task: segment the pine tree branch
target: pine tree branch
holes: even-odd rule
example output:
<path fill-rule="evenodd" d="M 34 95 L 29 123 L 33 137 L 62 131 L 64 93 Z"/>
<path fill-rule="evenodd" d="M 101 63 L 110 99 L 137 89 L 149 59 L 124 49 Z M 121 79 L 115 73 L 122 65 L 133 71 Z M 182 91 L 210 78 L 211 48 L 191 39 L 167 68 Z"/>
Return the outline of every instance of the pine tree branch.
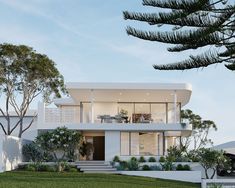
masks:
<path fill-rule="evenodd" d="M 182 61 L 183 62 L 169 64 L 161 65 L 153 65 L 154 68 L 158 70 L 182 70 L 191 69 L 195 68 L 206 67 L 210 65 L 218 63 L 221 63 L 225 60 L 220 59 L 218 55 L 216 54 L 210 53 L 212 52 L 208 52 L 197 56 L 190 56 L 190 59 Z"/>
<path fill-rule="evenodd" d="M 210 10 L 210 6 L 207 5 L 210 5 L 210 0 L 199 0 L 201 1 L 195 0 L 170 0 L 166 1 L 158 0 L 143 0 L 143 3 L 141 3 L 145 6 L 149 6 L 161 8 L 173 9 L 180 10 L 178 9 L 188 10 L 197 9 L 206 10 Z"/>

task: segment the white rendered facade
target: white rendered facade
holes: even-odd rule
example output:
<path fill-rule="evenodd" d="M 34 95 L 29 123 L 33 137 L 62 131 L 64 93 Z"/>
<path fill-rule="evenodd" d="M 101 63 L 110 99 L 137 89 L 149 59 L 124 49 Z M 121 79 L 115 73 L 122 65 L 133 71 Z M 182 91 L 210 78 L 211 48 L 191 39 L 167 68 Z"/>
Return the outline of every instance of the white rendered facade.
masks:
<path fill-rule="evenodd" d="M 187 84 L 170 84 L 148 83 L 68 83 L 67 88 L 71 98 L 57 99 L 54 102 L 57 108 L 48 108 L 42 103 L 39 104 L 37 126 L 38 132 L 53 129 L 59 126 L 66 126 L 67 128 L 81 131 L 87 142 L 92 142 L 96 150 L 90 160 L 101 160 L 110 161 L 117 155 L 124 159 L 134 156 L 143 156 L 147 157 L 152 156 L 159 157 L 157 156 L 165 155 L 167 150 L 170 146 L 177 145 L 180 138 L 191 135 L 192 127 L 186 123 L 182 123 L 180 117 L 180 111 L 183 106 L 187 104 L 190 98 L 192 90 L 191 85 Z"/>

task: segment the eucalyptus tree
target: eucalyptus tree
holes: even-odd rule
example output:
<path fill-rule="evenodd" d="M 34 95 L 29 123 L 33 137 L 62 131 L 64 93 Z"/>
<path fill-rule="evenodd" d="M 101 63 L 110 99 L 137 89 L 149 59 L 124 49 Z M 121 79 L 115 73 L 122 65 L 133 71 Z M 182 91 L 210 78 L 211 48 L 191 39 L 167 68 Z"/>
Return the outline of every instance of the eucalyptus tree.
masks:
<path fill-rule="evenodd" d="M 128 26 L 126 30 L 128 35 L 130 35 L 145 40 L 170 44 L 168 51 L 171 52 L 181 52 L 188 50 L 196 50 L 197 55 L 190 55 L 189 59 L 169 64 L 153 65 L 154 68 L 160 70 L 182 70 L 202 67 L 206 67 L 213 64 L 221 63 L 225 63 L 226 68 L 233 71 L 235 70 L 235 0 L 143 0 L 142 5 L 156 8 L 156 12 L 152 13 L 146 13 L 123 11 L 124 19 L 138 21 L 147 23 L 153 26 L 155 30 L 153 31 L 147 31 Z M 198 50 L 203 47 L 203 52 Z M 162 29 L 163 24 L 167 26 Z"/>
<path fill-rule="evenodd" d="M 191 110 L 187 109 L 181 111 L 181 118 L 183 121 L 187 121 L 191 126 L 192 124 L 192 135 L 181 139 L 181 144 L 182 150 L 187 151 L 191 148 L 194 152 L 195 151 L 208 145 L 212 145 L 214 143 L 213 142 L 209 137 L 209 133 L 212 131 L 217 131 L 217 128 L 216 123 L 210 120 L 206 120 L 202 119 L 199 115 L 193 113 Z"/>
<path fill-rule="evenodd" d="M 58 70 L 55 63 L 45 55 L 38 53 L 30 47 L 23 45 L 4 44 L 0 44 L 0 81 L 1 103 L 5 106 L 0 108 L 0 112 L 6 121 L 6 124 L 0 123 L 1 128 L 6 135 L 11 135 L 15 129 L 19 130 L 18 136 L 21 137 L 24 132 L 29 129 L 37 115 L 35 114 L 30 123 L 25 126 L 23 122 L 30 105 L 34 100 L 37 96 L 42 96 L 44 100 L 48 101 L 55 97 L 61 97 L 62 94 L 66 92 L 64 85 L 64 81 L 63 77 Z M 18 120 L 14 125 L 11 121 L 10 114 L 11 109 L 18 115 Z"/>

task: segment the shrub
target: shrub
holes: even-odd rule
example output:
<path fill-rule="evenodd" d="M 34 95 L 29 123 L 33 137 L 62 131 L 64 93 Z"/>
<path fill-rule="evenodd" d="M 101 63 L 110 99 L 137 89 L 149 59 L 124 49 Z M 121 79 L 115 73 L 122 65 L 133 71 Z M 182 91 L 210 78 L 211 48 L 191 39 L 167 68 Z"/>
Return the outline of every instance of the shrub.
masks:
<path fill-rule="evenodd" d="M 176 170 L 181 171 L 190 171 L 191 169 L 189 165 L 186 165 L 178 164 L 176 168 Z"/>
<path fill-rule="evenodd" d="M 161 171 L 162 169 L 160 166 L 156 165 L 155 166 L 151 166 L 150 169 L 154 171 Z"/>
<path fill-rule="evenodd" d="M 182 171 L 184 168 L 182 164 L 178 164 L 176 168 L 177 171 Z"/>
<path fill-rule="evenodd" d="M 120 161 L 120 164 L 119 169 L 122 170 L 126 170 L 128 167 L 128 163 L 125 161 Z"/>
<path fill-rule="evenodd" d="M 74 168 L 70 168 L 69 172 L 78 172 L 78 169 L 77 169 L 73 167 Z"/>
<path fill-rule="evenodd" d="M 182 156 L 177 158 L 176 157 L 175 162 L 190 162 L 190 159 L 188 157 Z"/>
<path fill-rule="evenodd" d="M 30 164 L 28 164 L 27 166 L 26 164 L 25 170 L 28 171 L 36 171 L 36 169 L 34 165 Z"/>
<path fill-rule="evenodd" d="M 132 160 L 131 158 L 130 162 L 129 160 L 127 164 L 128 166 L 128 170 L 135 171 L 139 169 L 139 164 L 137 160 Z"/>
<path fill-rule="evenodd" d="M 191 170 L 190 166 L 188 165 L 184 165 L 183 168 L 184 170 L 189 171 Z"/>
<path fill-rule="evenodd" d="M 142 156 L 139 158 L 139 162 L 146 162 L 145 158 Z"/>
<path fill-rule="evenodd" d="M 156 162 L 156 159 L 154 157 L 150 157 L 148 160 L 148 162 Z"/>
<path fill-rule="evenodd" d="M 133 161 L 137 161 L 137 158 L 135 157 L 131 157 L 131 159 L 129 160 Z"/>
<path fill-rule="evenodd" d="M 159 162 L 165 162 L 166 160 L 164 156 L 161 156 L 159 160 Z"/>
<path fill-rule="evenodd" d="M 176 159 L 180 159 L 182 156 L 182 150 L 175 146 L 172 146 L 168 149 L 167 150 L 168 155 L 166 155 L 172 159 L 172 161 L 176 161 Z"/>
<path fill-rule="evenodd" d="M 18 170 L 25 170 L 27 165 L 23 164 L 19 164 L 18 166 Z"/>
<path fill-rule="evenodd" d="M 120 162 L 120 160 L 119 156 L 116 156 L 113 158 L 113 162 Z"/>
<path fill-rule="evenodd" d="M 143 165 L 142 168 L 142 170 L 147 171 L 151 170 L 149 166 L 147 165 Z"/>
<path fill-rule="evenodd" d="M 56 172 L 56 167 L 54 166 L 48 166 L 47 171 L 48 172 Z"/>
<path fill-rule="evenodd" d="M 39 162 L 43 161 L 43 153 L 37 145 L 37 143 L 36 145 L 33 141 L 32 143 L 24 145 L 22 148 L 22 152 L 25 159 L 25 161 Z"/>
<path fill-rule="evenodd" d="M 127 170 L 128 168 L 128 163 L 125 161 L 120 161 L 118 166 L 117 167 L 116 166 L 117 170 L 122 171 L 123 170 Z"/>
<path fill-rule="evenodd" d="M 173 163 L 169 161 L 168 161 L 163 164 L 162 165 L 162 170 L 165 171 L 172 171 L 174 166 L 173 167 Z"/>
<path fill-rule="evenodd" d="M 36 166 L 37 169 L 35 170 L 40 171 L 49 171 L 50 166 L 48 165 L 40 164 Z"/>

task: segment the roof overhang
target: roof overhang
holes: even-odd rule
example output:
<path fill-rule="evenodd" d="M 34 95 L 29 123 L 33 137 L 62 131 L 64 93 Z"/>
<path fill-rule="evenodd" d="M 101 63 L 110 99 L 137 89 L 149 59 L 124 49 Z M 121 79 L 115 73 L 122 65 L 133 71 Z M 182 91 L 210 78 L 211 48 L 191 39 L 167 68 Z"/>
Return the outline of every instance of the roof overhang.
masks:
<path fill-rule="evenodd" d="M 191 96 L 192 88 L 191 84 L 177 83 L 86 83 L 74 82 L 70 82 L 66 84 L 66 86 L 68 91 L 72 99 L 63 102 L 71 104 L 72 100 L 77 104 L 81 102 L 89 102 L 93 99 L 96 102 L 174 102 L 174 93 L 178 94 L 177 95 L 177 102 L 181 102 L 182 106 L 188 103 Z M 60 99 L 60 103 L 62 102 Z"/>

